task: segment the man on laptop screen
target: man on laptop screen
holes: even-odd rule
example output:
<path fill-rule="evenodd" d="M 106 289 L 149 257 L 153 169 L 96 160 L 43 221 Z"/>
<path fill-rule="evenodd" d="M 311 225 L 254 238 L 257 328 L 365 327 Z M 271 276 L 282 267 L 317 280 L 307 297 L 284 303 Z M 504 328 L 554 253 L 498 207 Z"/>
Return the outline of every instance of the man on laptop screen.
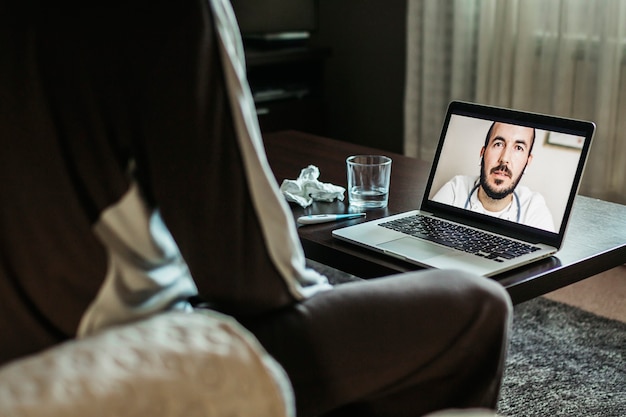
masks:
<path fill-rule="evenodd" d="M 452 102 L 448 108 L 421 204 L 413 210 L 333 230 L 332 236 L 422 266 L 444 269 L 460 269 L 488 276 L 492 276 L 552 255 L 561 247 L 595 127 L 591 122 L 464 102 Z"/>
<path fill-rule="evenodd" d="M 493 121 L 486 135 L 484 144 L 480 150 L 480 173 L 478 177 L 467 175 L 457 175 L 440 188 L 432 200 L 444 203 L 554 232 L 554 221 L 542 195 L 537 192 L 531 191 L 529 187 L 519 185 L 527 167 L 533 160 L 532 150 L 537 136 L 535 128 Z"/>

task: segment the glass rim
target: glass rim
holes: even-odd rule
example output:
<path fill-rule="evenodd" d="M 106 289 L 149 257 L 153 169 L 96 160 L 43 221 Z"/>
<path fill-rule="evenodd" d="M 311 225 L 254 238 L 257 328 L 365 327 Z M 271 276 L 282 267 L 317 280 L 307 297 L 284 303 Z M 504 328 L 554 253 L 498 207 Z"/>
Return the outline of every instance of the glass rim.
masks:
<path fill-rule="evenodd" d="M 356 155 L 351 155 L 346 158 L 346 163 L 354 165 L 386 165 L 391 164 L 392 160 L 390 157 L 384 155 L 370 154 L 358 154 Z M 357 162 L 353 160 L 358 158 L 363 158 L 366 160 L 372 160 L 369 162 Z"/>

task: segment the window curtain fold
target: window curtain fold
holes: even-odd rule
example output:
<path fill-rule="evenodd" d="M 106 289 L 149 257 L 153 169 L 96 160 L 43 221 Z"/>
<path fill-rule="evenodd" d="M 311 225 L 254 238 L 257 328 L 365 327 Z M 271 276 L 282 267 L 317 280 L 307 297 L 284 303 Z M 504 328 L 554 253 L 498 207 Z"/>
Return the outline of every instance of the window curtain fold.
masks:
<path fill-rule="evenodd" d="M 450 100 L 463 100 L 563 116 L 592 120 L 598 126 L 581 187 L 582 194 L 626 204 L 626 0 L 443 0 L 408 0 L 406 97 L 405 102 L 405 154 L 431 161 L 435 151 L 446 107 Z"/>

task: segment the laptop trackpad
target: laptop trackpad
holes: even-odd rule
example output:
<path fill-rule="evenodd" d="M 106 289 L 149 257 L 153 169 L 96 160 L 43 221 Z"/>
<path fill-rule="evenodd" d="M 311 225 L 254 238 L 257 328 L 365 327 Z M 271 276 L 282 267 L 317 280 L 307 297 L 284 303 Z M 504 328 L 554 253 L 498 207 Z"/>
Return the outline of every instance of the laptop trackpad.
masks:
<path fill-rule="evenodd" d="M 418 260 L 422 260 L 450 253 L 454 251 L 425 241 L 407 237 L 395 240 L 377 245 L 382 249 L 414 259 Z"/>

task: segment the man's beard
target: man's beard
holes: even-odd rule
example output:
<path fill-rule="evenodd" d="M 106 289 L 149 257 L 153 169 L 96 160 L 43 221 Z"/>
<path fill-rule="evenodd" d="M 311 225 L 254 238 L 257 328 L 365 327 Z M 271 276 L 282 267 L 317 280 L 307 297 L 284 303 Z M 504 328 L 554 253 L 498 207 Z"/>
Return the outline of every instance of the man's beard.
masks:
<path fill-rule="evenodd" d="M 511 185 L 511 186 L 503 190 L 499 191 L 492 188 L 488 183 L 486 179 L 484 164 L 484 160 L 481 160 L 481 166 L 480 183 L 481 187 L 490 198 L 495 200 L 499 200 L 504 198 L 513 193 L 515 189 L 520 181 L 523 175 L 523 171 L 518 177 Z M 491 170 L 499 170 L 504 171 L 512 175 L 510 171 L 507 166 L 501 165 Z"/>

